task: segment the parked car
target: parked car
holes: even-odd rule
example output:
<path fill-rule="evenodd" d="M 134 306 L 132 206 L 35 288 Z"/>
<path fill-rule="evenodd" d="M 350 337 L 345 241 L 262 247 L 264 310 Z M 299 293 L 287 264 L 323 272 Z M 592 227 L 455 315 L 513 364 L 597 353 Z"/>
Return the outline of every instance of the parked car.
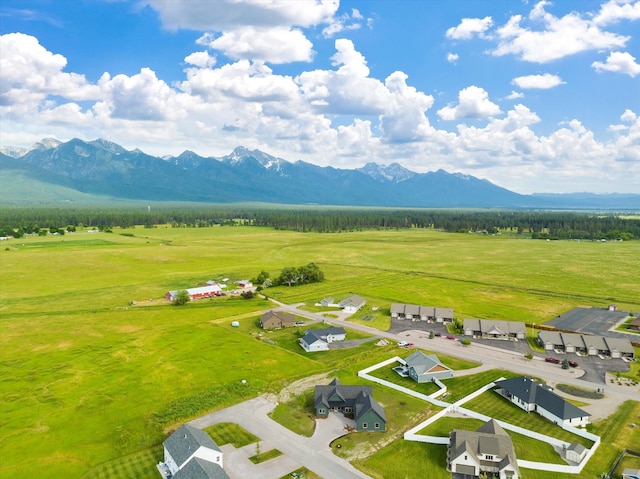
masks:
<path fill-rule="evenodd" d="M 569 361 L 569 366 L 574 367 L 572 368 L 578 367 L 578 363 L 574 361 Z"/>
<path fill-rule="evenodd" d="M 399 341 L 397 344 L 398 347 L 407 347 L 407 346 L 409 343 L 405 341 Z"/>
<path fill-rule="evenodd" d="M 441 333 L 437 332 L 435 334 L 436 337 L 441 337 Z"/>
<path fill-rule="evenodd" d="M 546 357 L 545 360 L 547 362 L 555 364 L 559 364 L 561 361 L 561 360 L 551 357 Z"/>
<path fill-rule="evenodd" d="M 446 335 L 446 339 L 450 340 L 454 340 L 456 339 L 455 336 L 448 335 L 447 337 Z"/>

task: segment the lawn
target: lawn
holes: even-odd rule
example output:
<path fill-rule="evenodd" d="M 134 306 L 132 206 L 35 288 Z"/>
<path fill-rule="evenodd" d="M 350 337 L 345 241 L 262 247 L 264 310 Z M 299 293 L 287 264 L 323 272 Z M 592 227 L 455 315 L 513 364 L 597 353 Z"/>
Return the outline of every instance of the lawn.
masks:
<path fill-rule="evenodd" d="M 307 355 L 298 347 L 294 330 L 274 333 L 275 345 L 257 340 L 252 322 L 273 305 L 266 301 L 221 298 L 175 307 L 163 300 L 165 291 L 190 287 L 210 279 L 230 278 L 230 282 L 253 277 L 263 269 L 275 276 L 285 267 L 316 262 L 325 274 L 326 281 L 312 286 L 268 288 L 267 294 L 284 301 L 313 303 L 329 295 L 339 299 L 356 292 L 368 299 L 368 307 L 378 307 L 372 320 L 354 319 L 384 329 L 388 323 L 385 310 L 393 301 L 455 308 L 457 317 L 484 317 L 541 323 L 577 305 L 604 306 L 615 301 L 621 309 L 640 311 L 640 285 L 636 280 L 640 243 L 541 242 L 508 238 L 450 234 L 426 230 L 372 231 L 332 234 L 300 233 L 252 227 L 175 228 L 165 227 L 117 229 L 112 233 L 79 232 L 61 237 L 31 237 L 5 241 L 0 256 L 4 274 L 0 291 L 0 444 L 1 453 L 0 476 L 4 479 L 78 477 L 161 444 L 168 430 L 189 419 L 262 392 L 275 391 L 295 379 L 332 370 L 353 375 L 353 367 L 383 354 L 372 342 L 351 350 Z M 451 390 L 463 395 L 468 388 L 462 383 Z M 240 328 L 230 327 L 233 320 L 240 321 Z"/>
<path fill-rule="evenodd" d="M 229 444 L 236 448 L 240 448 L 253 443 L 257 443 L 260 439 L 255 436 L 244 429 L 237 424 L 233 423 L 219 423 L 204 429 L 218 446 Z"/>

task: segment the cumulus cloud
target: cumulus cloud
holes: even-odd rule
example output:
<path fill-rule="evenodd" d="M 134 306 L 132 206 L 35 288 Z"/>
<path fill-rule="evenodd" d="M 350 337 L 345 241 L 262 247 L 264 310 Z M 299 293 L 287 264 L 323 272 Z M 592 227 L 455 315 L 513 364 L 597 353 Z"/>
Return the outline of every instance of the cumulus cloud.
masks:
<path fill-rule="evenodd" d="M 364 18 L 358 9 L 352 9 L 351 14 L 345 12 L 343 15 L 332 18 L 329 23 L 322 31 L 323 38 L 332 38 L 338 33 L 350 30 L 356 30 L 360 28 Z"/>
<path fill-rule="evenodd" d="M 437 114 L 444 120 L 456 120 L 466 118 L 485 118 L 494 116 L 501 113 L 499 106 L 489 100 L 488 93 L 482 88 L 472 85 L 460 91 L 458 97 L 459 103 L 455 106 L 447 106 L 437 111 Z"/>
<path fill-rule="evenodd" d="M 448 54 L 447 52 L 447 61 L 450 63 L 455 63 L 458 61 L 459 57 L 459 55 L 454 53 L 449 52 Z"/>
<path fill-rule="evenodd" d="M 589 14 L 582 15 L 573 11 L 560 18 L 548 13 L 544 7 L 550 4 L 544 0 L 536 4 L 526 20 L 520 15 L 511 16 L 506 24 L 496 29 L 498 45 L 491 53 L 497 56 L 514 55 L 526 61 L 538 63 L 545 63 L 584 51 L 619 48 L 624 46 L 628 41 L 630 37 L 602 30 L 601 25 Z M 527 20 L 530 26 L 522 26 Z"/>
<path fill-rule="evenodd" d="M 519 99 L 524 98 L 524 93 L 520 92 L 512 91 L 506 98 L 510 100 Z"/>
<path fill-rule="evenodd" d="M 201 37 L 197 43 L 204 44 L 208 39 L 207 47 L 222 51 L 228 57 L 234 59 L 253 59 L 267 61 L 271 63 L 278 64 L 300 61 L 310 61 L 313 56 L 312 44 L 300 30 L 287 27 L 276 27 L 262 28 L 250 26 L 244 26 L 224 33 L 215 39 L 211 36 Z"/>
<path fill-rule="evenodd" d="M 512 84 L 513 84 L 522 89 L 550 89 L 565 83 L 559 76 L 546 73 L 541 75 L 532 75 L 517 77 L 512 80 Z"/>
<path fill-rule="evenodd" d="M 198 52 L 195 52 L 189 55 L 184 59 L 185 63 L 196 66 L 204 68 L 213 67 L 216 63 L 216 58 L 212 56 L 206 51 L 202 51 Z"/>
<path fill-rule="evenodd" d="M 591 66 L 598 72 L 606 71 L 622 73 L 626 74 L 632 77 L 634 77 L 640 73 L 640 64 L 636 63 L 636 58 L 627 52 L 612 52 L 607 58 L 605 62 L 601 62 L 597 61 L 593 62 Z"/>
<path fill-rule="evenodd" d="M 594 18 L 594 23 L 598 25 L 607 25 L 615 23 L 621 20 L 640 20 L 640 1 L 624 0 L 610 0 L 601 6 L 600 10 Z"/>
<path fill-rule="evenodd" d="M 478 18 L 463 18 L 458 26 L 449 28 L 446 32 L 446 37 L 451 39 L 460 40 L 468 40 L 476 36 L 484 37 L 485 32 L 493 25 L 492 17 L 488 16 L 482 19 Z"/>
<path fill-rule="evenodd" d="M 91 100 L 99 97 L 99 89 L 87 81 L 84 75 L 73 73 L 67 73 L 63 71 L 67 64 L 67 59 L 59 54 L 54 54 L 44 48 L 35 37 L 20 33 L 11 33 L 0 36 L 0 49 L 2 56 L 0 63 L 0 103 L 6 107 L 13 105 L 19 108 L 19 104 L 35 106 L 38 102 L 50 95 L 56 95 L 76 101 Z"/>

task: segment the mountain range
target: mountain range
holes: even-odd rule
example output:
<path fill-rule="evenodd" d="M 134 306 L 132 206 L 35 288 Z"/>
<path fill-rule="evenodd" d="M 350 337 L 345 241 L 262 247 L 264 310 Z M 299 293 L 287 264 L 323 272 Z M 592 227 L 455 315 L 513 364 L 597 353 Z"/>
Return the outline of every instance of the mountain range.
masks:
<path fill-rule="evenodd" d="M 441 170 L 425 173 L 413 172 L 396 163 L 385 165 L 371 163 L 354 170 L 319 166 L 302 161 L 290 162 L 260 151 L 237 147 L 231 154 L 221 157 L 202 157 L 188 150 L 176 156 L 155 157 L 138 150 L 129 150 L 103 138 L 87 142 L 76 138 L 64 143 L 49 137 L 36 143 L 30 148 L 0 147 L 0 168 L 3 191 L 0 195 L 0 203 L 9 204 L 31 201 L 35 203 L 69 201 L 81 202 L 93 197 L 109 201 L 137 200 L 150 201 L 178 201 L 220 203 L 251 202 L 388 207 L 495 208 L 640 209 L 640 195 L 630 194 L 599 195 L 586 193 L 576 194 L 544 194 L 522 195 L 469 175 Z"/>

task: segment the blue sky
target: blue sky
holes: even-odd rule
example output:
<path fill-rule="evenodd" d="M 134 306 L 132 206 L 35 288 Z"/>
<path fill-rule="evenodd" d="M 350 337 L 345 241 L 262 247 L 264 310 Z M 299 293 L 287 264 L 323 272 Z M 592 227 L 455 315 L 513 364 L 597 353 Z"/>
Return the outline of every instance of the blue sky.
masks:
<path fill-rule="evenodd" d="M 584 0 L 530 1 L 462 0 L 438 1 L 408 0 L 4 0 L 0 6 L 0 145 L 27 147 L 44 137 L 93 139 L 103 138 L 156 155 L 176 155 L 187 149 L 204 156 L 223 156 L 239 145 L 293 161 L 300 160 L 324 166 L 355 169 L 371 161 L 386 165 L 394 162 L 421 173 L 441 169 L 477 176 L 518 192 L 640 192 L 640 0 Z"/>

